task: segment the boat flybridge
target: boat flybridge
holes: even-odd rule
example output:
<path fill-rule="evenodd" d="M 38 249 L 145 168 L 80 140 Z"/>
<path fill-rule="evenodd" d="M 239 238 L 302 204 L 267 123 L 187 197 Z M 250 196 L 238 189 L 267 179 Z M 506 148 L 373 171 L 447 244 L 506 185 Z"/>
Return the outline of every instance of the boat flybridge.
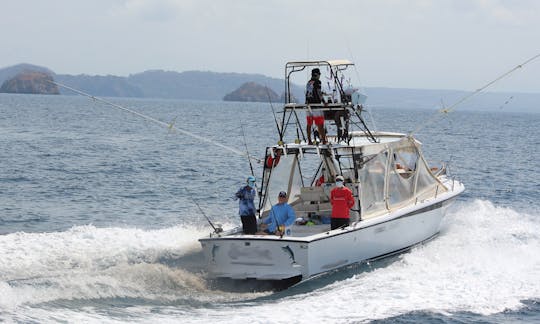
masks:
<path fill-rule="evenodd" d="M 421 143 L 411 136 L 398 133 L 370 131 L 361 115 L 366 97 L 351 85 L 347 75 L 353 69 L 353 63 L 345 60 L 288 62 L 285 67 L 285 100 L 278 129 L 279 139 L 278 144 L 266 148 L 259 193 L 259 218 L 268 217 L 271 206 L 277 202 L 278 193 L 285 190 L 288 194 L 288 202 L 295 210 L 297 221 L 287 229 L 285 235 L 245 235 L 240 227 L 224 231 L 218 230 L 199 240 L 203 248 L 209 278 L 250 279 L 280 281 L 290 285 L 348 265 L 397 253 L 430 239 L 438 233 L 446 207 L 465 189 L 462 184 L 448 176 L 444 166 L 430 167 L 422 155 Z M 338 175 L 344 176 L 346 186 L 352 191 L 355 203 L 351 211 L 350 226 L 330 230 L 331 205 L 329 197 Z M 299 77 L 304 84 L 312 68 L 319 68 L 327 83 L 323 85 L 323 102 L 315 104 L 298 103 L 292 92 L 294 77 Z M 327 135 L 312 144 L 306 139 L 305 114 L 317 111 L 323 111 Z"/>

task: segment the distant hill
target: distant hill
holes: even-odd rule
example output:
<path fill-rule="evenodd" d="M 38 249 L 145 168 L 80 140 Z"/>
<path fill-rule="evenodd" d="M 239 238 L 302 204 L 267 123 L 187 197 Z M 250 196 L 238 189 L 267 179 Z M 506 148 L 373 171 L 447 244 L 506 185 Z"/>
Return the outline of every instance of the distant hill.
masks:
<path fill-rule="evenodd" d="M 279 93 L 283 92 L 284 86 L 284 81 L 280 79 L 267 77 L 259 74 L 231 73 L 220 73 L 205 71 L 194 71 L 178 72 L 158 70 L 153 70 L 131 75 L 127 79 L 129 83 L 137 86 L 143 91 L 144 97 L 184 99 L 207 100 L 222 100 L 225 95 L 235 90 L 245 83 L 250 82 L 254 82 L 266 86 L 274 91 Z"/>
<path fill-rule="evenodd" d="M 390 88 L 375 87 L 371 88 L 365 88 L 365 93 L 368 95 L 367 106 L 378 107 L 376 106 L 399 108 L 439 109 L 450 106 L 471 92 L 455 90 L 408 89 L 402 88 Z M 512 111 L 531 112 L 540 112 L 540 94 L 536 93 L 502 92 L 482 92 L 461 104 L 460 109 L 487 111 L 499 110 L 503 109 Z"/>
<path fill-rule="evenodd" d="M 259 74 L 233 73 L 221 73 L 206 71 L 193 71 L 179 72 L 159 70 L 152 70 L 123 77 L 110 75 L 105 76 L 75 75 L 56 74 L 47 68 L 29 64 L 21 64 L 14 66 L 0 69 L 0 84 L 19 73 L 23 71 L 38 71 L 52 74 L 55 80 L 96 96 L 119 97 L 133 97 L 204 100 L 221 100 L 228 93 L 232 92 L 246 82 L 254 82 L 264 85 L 278 93 L 282 93 L 284 88 L 283 80 L 269 77 Z M 60 93 L 67 95 L 76 95 L 71 91 L 60 87 Z M 293 91 L 302 92 L 302 88 L 293 86 Z"/>
<path fill-rule="evenodd" d="M 280 98 L 273 90 L 254 82 L 247 82 L 242 85 L 237 89 L 223 97 L 224 102 L 225 101 L 256 102 L 277 102 Z"/>
<path fill-rule="evenodd" d="M 119 97 L 135 97 L 200 100 L 222 100 L 227 95 L 238 89 L 245 83 L 254 82 L 262 86 L 266 86 L 274 92 L 283 97 L 284 83 L 282 79 L 273 78 L 258 74 L 234 73 L 221 73 L 206 71 L 192 71 L 180 72 L 157 70 L 147 71 L 123 77 L 110 75 L 104 76 L 76 75 L 68 75 L 56 74 L 47 68 L 29 64 L 20 64 L 0 69 L 0 84 L 19 73 L 26 71 L 34 71 L 52 74 L 55 80 L 96 96 Z M 431 109 L 447 107 L 470 92 L 451 90 L 404 89 L 398 88 L 367 87 L 362 90 L 368 95 L 367 106 L 376 107 L 410 108 Z M 479 110 L 499 110 L 540 112 L 540 93 L 514 93 L 486 92 L 480 94 L 460 105 L 460 109 Z M 303 102 L 304 86 L 295 85 L 291 89 L 293 96 Z M 75 95 L 72 91 L 60 88 L 60 94 Z"/>
<path fill-rule="evenodd" d="M 97 96 L 112 97 L 144 97 L 144 94 L 141 88 L 128 82 L 125 77 L 114 76 L 110 75 L 104 76 L 76 75 L 63 75 L 59 74 L 55 76 L 56 81 L 74 88 Z M 67 95 L 76 94 L 70 90 L 60 88 L 61 93 Z"/>

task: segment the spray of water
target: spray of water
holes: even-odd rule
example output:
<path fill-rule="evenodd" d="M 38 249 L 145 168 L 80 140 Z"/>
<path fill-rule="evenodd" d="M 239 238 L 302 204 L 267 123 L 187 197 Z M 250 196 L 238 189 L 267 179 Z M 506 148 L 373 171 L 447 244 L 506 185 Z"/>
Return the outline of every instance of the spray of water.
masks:
<path fill-rule="evenodd" d="M 113 298 L 137 298 L 151 300 L 158 303 L 178 302 L 182 300 L 193 300 L 203 303 L 209 300 L 230 299 L 226 294 L 210 294 L 204 274 L 204 266 L 197 239 L 207 234 L 207 229 L 202 230 L 191 227 L 179 226 L 158 230 L 150 230 L 111 228 L 97 228 L 93 226 L 78 226 L 64 232 L 44 233 L 14 233 L 0 237 L 0 254 L 4 256 L 0 260 L 0 310 L 13 309 L 26 305 L 33 305 L 60 300 L 79 300 Z"/>
<path fill-rule="evenodd" d="M 133 229 L 78 227 L 60 233 L 15 233 L 0 237 L 0 253 L 4 256 L 0 261 L 0 313 L 8 314 L 1 318 L 21 321 L 38 319 L 96 321 L 114 322 L 114 318 L 94 306 L 81 309 L 46 307 L 46 302 L 134 298 L 148 301 L 118 310 L 120 320 L 128 318 L 146 321 L 197 323 L 218 321 L 252 322 L 255 314 L 258 321 L 265 322 L 317 322 L 323 319 L 327 322 L 361 321 L 386 318 L 416 311 L 428 311 L 443 314 L 465 312 L 487 315 L 521 308 L 524 300 L 534 300 L 540 296 L 540 255 L 540 219 L 537 212 L 526 213 L 494 205 L 487 201 L 477 200 L 456 204 L 445 219 L 441 234 L 438 238 L 367 271 L 362 266 L 346 277 L 337 275 L 326 284 L 288 294 L 254 293 L 230 293 L 212 290 L 205 284 L 204 276 L 194 267 L 183 267 L 190 254 L 200 253 L 196 239 L 208 233 L 194 228 L 180 227 L 149 231 Z M 179 260 L 174 265 L 166 260 Z"/>
<path fill-rule="evenodd" d="M 359 321 L 386 318 L 416 311 L 429 311 L 445 314 L 455 312 L 469 312 L 487 315 L 521 307 L 524 300 L 536 299 L 540 294 L 540 254 L 540 220 L 538 215 L 521 213 L 508 208 L 498 207 L 487 201 L 476 200 L 455 206 L 446 219 L 440 236 L 427 244 L 414 248 L 411 252 L 403 254 L 387 266 L 376 268 L 371 271 L 362 271 L 346 279 L 336 281 L 326 286 L 271 302 L 263 303 L 252 308 L 244 307 L 235 308 L 234 318 L 239 321 L 248 320 L 253 313 L 260 314 L 259 319 L 277 322 L 291 320 L 290 314 L 297 314 L 302 322 L 316 322 L 323 318 L 328 322 Z M 209 316 L 219 318 L 225 310 L 211 310 Z M 283 318 L 275 318 L 276 314 L 281 314 Z"/>

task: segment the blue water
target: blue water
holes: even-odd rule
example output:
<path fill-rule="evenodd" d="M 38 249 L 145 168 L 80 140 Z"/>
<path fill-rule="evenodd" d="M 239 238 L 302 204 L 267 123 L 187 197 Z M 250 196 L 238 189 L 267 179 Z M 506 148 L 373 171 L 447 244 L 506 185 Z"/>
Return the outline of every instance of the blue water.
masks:
<path fill-rule="evenodd" d="M 536 170 L 540 156 L 540 114 L 512 113 L 510 106 L 496 112 L 455 111 L 421 129 L 416 135 L 424 144 L 424 155 L 434 164 L 447 161 L 451 174 L 463 182 L 467 189 L 445 217 L 440 237 L 407 253 L 373 263 L 356 265 L 282 292 L 263 291 L 236 292 L 213 287 L 206 281 L 198 239 L 211 231 L 193 200 L 197 201 L 208 217 L 228 228 L 239 224 L 233 194 L 249 173 L 248 159 L 177 132 L 173 132 L 131 115 L 81 97 L 16 95 L 0 94 L 0 321 L 35 322 L 270 322 L 334 322 L 433 323 L 473 322 L 477 323 L 540 322 L 540 175 Z M 250 155 L 262 155 L 264 147 L 278 141 L 271 109 L 267 104 L 124 99 L 110 100 L 167 122 L 176 120 L 176 126 L 222 144 L 244 150 L 243 125 Z M 378 130 L 409 132 L 431 116 L 433 111 L 370 108 Z"/>

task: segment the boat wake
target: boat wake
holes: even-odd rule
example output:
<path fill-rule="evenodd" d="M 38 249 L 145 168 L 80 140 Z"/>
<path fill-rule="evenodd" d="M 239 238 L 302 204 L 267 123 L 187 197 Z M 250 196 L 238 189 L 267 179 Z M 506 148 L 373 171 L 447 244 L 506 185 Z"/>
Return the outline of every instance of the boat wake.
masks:
<path fill-rule="evenodd" d="M 197 239 L 205 234 L 209 230 L 180 226 L 157 230 L 148 230 L 113 228 L 97 228 L 93 226 L 78 226 L 64 232 L 46 233 L 16 233 L 0 236 L 0 290 L 0 313 L 4 310 L 13 310 L 21 306 L 84 300 L 117 299 L 140 299 L 153 304 L 181 304 L 186 301 L 193 305 L 210 301 L 228 300 L 235 299 L 230 294 L 210 291 L 203 273 L 203 261 Z M 243 299 L 250 297 L 237 295 Z"/>
<path fill-rule="evenodd" d="M 123 302 L 132 306 L 123 310 L 130 316 L 146 321 L 181 317 L 184 322 L 207 322 L 213 319 L 233 318 L 239 322 L 250 322 L 255 312 L 259 321 L 286 321 L 293 314 L 303 322 L 313 322 L 325 318 L 341 322 L 388 318 L 418 311 L 445 314 L 464 312 L 488 315 L 526 307 L 525 300 L 537 300 L 540 296 L 540 233 L 540 216 L 538 212 L 523 213 L 509 208 L 495 206 L 490 201 L 477 200 L 457 203 L 450 209 L 438 238 L 389 260 L 382 260 L 349 269 L 349 275 L 332 274 L 325 284 L 281 292 L 235 293 L 212 290 L 204 277 L 202 259 L 197 239 L 207 234 L 208 229 L 180 226 L 157 230 L 145 230 L 83 226 L 56 233 L 16 233 L 0 236 L 0 312 L 3 319 L 27 320 L 41 318 L 58 319 L 69 316 L 83 320 L 111 318 L 100 313 L 104 306 Z M 312 305 L 321 305 L 315 311 Z"/>
<path fill-rule="evenodd" d="M 426 244 L 418 246 L 390 261 L 382 260 L 356 269 L 357 273 L 344 278 L 336 271 L 337 280 L 315 289 L 288 295 L 284 292 L 278 302 L 263 302 L 250 311 L 259 314 L 269 314 L 268 321 L 275 320 L 274 314 L 294 314 L 303 309 L 308 309 L 299 315 L 303 322 L 314 322 L 323 317 L 340 322 L 360 321 L 387 318 L 413 312 L 432 312 L 442 314 L 468 312 L 484 315 L 488 315 L 526 307 L 526 300 L 537 300 L 540 296 L 540 254 L 540 217 L 538 213 L 521 213 L 509 208 L 497 207 L 488 201 L 476 200 L 454 204 L 445 219 L 440 236 Z M 248 311 L 242 312 L 235 308 L 235 319 L 249 321 Z M 207 316 L 223 316 L 223 311 L 204 310 Z M 313 305 L 322 305 L 316 311 L 312 309 Z M 247 317 L 239 318 L 244 312 Z"/>

